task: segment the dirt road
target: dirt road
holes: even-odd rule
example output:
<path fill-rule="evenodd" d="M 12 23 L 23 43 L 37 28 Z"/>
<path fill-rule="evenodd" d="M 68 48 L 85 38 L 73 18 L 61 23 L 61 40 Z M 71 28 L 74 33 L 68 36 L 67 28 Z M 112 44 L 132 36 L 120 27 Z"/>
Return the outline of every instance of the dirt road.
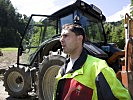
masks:
<path fill-rule="evenodd" d="M 2 51 L 3 55 L 4 56 L 0 56 L 0 69 L 4 69 L 8 68 L 9 65 L 16 63 L 17 59 L 17 51 Z"/>
<path fill-rule="evenodd" d="M 3 73 L 4 70 L 2 69 L 7 69 L 9 65 L 11 65 L 15 63 L 16 63 L 17 59 L 17 51 L 2 51 L 3 55 L 4 56 L 0 56 L 0 96 L 0 100 L 38 100 L 35 96 L 31 96 L 31 95 L 27 97 L 24 99 L 17 99 L 9 96 L 7 92 L 6 92 L 4 87 L 3 84 L 3 79 L 2 81 L 3 75 L 1 73 Z"/>

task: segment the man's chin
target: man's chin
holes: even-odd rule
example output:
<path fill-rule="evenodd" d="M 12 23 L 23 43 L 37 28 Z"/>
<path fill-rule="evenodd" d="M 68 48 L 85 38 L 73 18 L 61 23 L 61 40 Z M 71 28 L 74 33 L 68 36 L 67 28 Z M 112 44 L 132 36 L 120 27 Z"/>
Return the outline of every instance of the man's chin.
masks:
<path fill-rule="evenodd" d="M 67 53 L 65 52 L 67 51 L 63 50 L 64 53 Z"/>
<path fill-rule="evenodd" d="M 67 54 L 68 52 L 64 49 L 63 48 L 63 52 Z"/>

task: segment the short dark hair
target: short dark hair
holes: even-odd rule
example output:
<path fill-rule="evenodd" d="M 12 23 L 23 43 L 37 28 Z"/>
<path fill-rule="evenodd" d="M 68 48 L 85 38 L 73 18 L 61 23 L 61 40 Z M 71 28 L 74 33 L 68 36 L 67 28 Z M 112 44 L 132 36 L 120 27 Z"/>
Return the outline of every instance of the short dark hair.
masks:
<path fill-rule="evenodd" d="M 76 24 L 66 24 L 62 26 L 62 29 L 69 30 L 75 33 L 75 35 L 82 35 L 83 37 L 83 43 L 85 39 L 85 34 L 84 30 L 80 25 Z"/>

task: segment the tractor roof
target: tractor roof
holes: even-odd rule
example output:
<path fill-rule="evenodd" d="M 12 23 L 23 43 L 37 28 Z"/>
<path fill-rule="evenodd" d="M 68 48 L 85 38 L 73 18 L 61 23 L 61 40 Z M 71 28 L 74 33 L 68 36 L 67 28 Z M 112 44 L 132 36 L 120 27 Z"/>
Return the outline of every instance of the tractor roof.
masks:
<path fill-rule="evenodd" d="M 84 2 L 85 1 L 77 0 L 76 2 L 64 8 L 63 8 L 52 14 L 52 17 L 57 18 L 59 18 L 65 16 L 70 13 L 71 13 L 78 9 L 81 10 L 81 11 L 86 13 L 98 19 L 102 19 L 104 22 L 106 19 L 104 15 L 103 15 L 101 10 L 95 6 L 96 5 L 90 4 L 90 5 Z"/>

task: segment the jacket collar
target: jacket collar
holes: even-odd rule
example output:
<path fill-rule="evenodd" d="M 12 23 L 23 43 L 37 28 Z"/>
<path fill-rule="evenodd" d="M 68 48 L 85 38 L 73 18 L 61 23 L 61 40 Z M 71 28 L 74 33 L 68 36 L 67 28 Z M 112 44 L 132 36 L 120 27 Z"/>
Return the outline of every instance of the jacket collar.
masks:
<path fill-rule="evenodd" d="M 81 54 L 80 55 L 80 56 L 75 62 L 72 68 L 69 72 L 70 73 L 72 73 L 76 70 L 80 69 L 83 65 L 85 62 L 87 58 L 87 51 L 84 49 L 83 49 Z M 66 69 L 68 64 L 70 60 L 70 58 L 68 58 L 65 63 L 66 64 L 62 67 L 61 71 L 62 69 L 61 74 L 62 76 L 65 75 Z"/>

